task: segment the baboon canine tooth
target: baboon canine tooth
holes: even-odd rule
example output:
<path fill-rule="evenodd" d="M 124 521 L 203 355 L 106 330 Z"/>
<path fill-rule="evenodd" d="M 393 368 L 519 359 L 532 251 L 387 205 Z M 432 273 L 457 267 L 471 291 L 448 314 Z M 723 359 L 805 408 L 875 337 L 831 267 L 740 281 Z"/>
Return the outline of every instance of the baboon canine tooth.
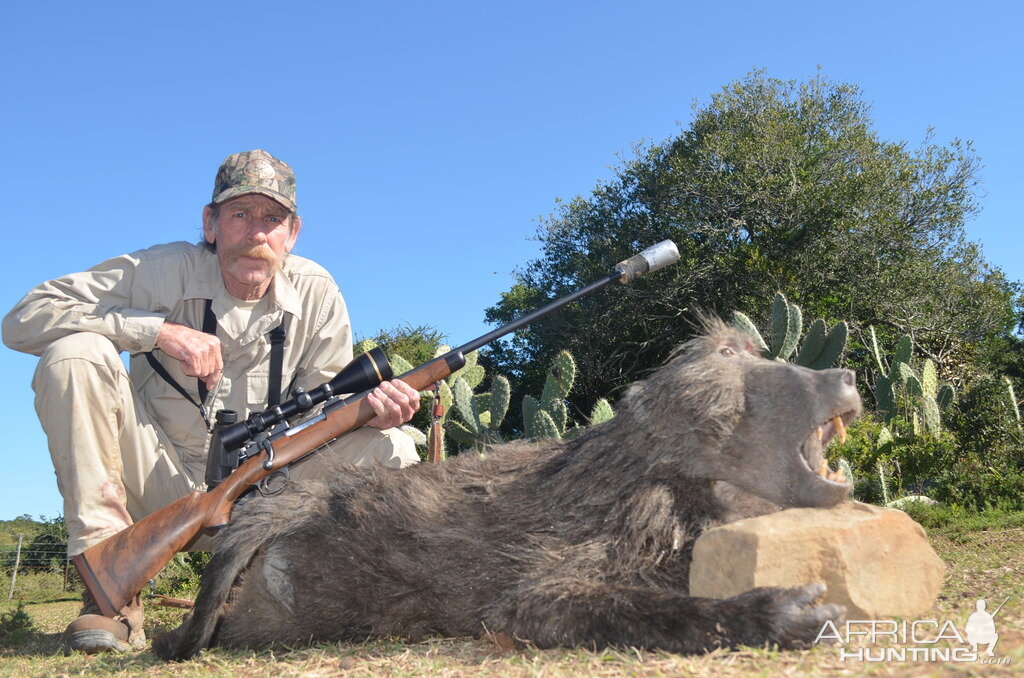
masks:
<path fill-rule="evenodd" d="M 817 474 L 822 477 L 827 477 L 830 471 L 826 461 L 823 459 L 818 469 L 817 470 Z"/>
<path fill-rule="evenodd" d="M 817 438 L 819 443 L 821 443 L 823 439 L 823 428 L 820 426 L 816 428 L 816 432 Z"/>
<path fill-rule="evenodd" d="M 841 416 L 836 416 L 831 421 L 835 430 L 840 443 L 845 443 L 847 436 L 845 427 Z"/>

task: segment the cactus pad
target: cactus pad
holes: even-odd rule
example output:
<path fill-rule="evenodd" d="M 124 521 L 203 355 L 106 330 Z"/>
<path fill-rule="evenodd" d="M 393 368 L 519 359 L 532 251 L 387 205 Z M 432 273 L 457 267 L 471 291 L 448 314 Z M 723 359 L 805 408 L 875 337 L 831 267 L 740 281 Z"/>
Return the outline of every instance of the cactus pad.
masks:
<path fill-rule="evenodd" d="M 770 352 L 767 345 L 762 336 L 748 316 L 738 311 L 732 312 L 732 322 L 733 326 L 750 336 L 758 348 L 765 354 Z"/>

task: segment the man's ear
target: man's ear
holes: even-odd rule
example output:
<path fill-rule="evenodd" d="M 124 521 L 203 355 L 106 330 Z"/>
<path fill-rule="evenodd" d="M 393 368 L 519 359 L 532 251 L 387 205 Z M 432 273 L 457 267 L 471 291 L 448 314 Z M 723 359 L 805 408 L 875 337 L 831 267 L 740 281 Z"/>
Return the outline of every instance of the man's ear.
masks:
<path fill-rule="evenodd" d="M 288 237 L 285 243 L 285 251 L 290 253 L 294 246 L 302 226 L 302 218 L 298 215 L 292 216 L 292 226 Z"/>
<path fill-rule="evenodd" d="M 216 227 L 215 220 L 213 217 L 211 208 L 208 205 L 203 208 L 202 218 L 204 239 L 210 244 L 214 244 L 216 239 Z"/>

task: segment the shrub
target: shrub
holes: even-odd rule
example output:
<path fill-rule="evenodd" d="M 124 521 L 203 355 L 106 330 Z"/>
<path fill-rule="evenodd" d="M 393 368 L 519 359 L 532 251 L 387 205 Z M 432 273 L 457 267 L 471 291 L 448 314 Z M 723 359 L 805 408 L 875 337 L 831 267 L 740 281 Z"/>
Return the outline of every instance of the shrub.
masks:
<path fill-rule="evenodd" d="M 15 609 L 0 613 L 0 640 L 5 645 L 12 645 L 20 642 L 36 631 L 34 623 L 24 608 L 24 603 L 20 600 Z"/>
<path fill-rule="evenodd" d="M 179 552 L 172 559 L 160 572 L 153 583 L 153 592 L 173 597 L 194 596 L 198 590 L 200 578 L 211 557 L 211 553 L 199 551 L 192 552 Z"/>

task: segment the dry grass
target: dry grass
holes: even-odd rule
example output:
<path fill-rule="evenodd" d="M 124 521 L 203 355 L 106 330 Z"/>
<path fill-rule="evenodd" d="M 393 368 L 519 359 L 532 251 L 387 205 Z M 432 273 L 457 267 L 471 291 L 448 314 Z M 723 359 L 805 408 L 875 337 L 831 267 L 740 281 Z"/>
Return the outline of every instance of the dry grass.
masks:
<path fill-rule="evenodd" d="M 1010 665 L 911 663 L 863 663 L 839 661 L 837 647 L 822 646 L 806 651 L 781 652 L 765 649 L 720 650 L 703 656 L 691 657 L 637 650 L 526 649 L 509 651 L 486 639 L 433 639 L 414 644 L 381 640 L 355 644 L 324 645 L 287 652 L 257 654 L 216 649 L 182 664 L 165 664 L 148 652 L 88 657 L 83 655 L 62 656 L 59 649 L 59 631 L 77 614 L 77 604 L 69 600 L 25 606 L 40 631 L 15 647 L 0 648 L 0 675 L 20 677 L 93 675 L 112 676 L 299 676 L 313 678 L 332 676 L 682 676 L 784 676 L 788 675 L 951 676 L 1010 676 L 1024 672 L 1024 528 L 933 535 L 933 544 L 950 569 L 933 617 L 953 620 L 961 629 L 977 598 L 986 598 L 992 609 L 1007 596 L 1011 597 L 995 620 L 1000 637 L 996 655 L 1008 658 Z M 180 612 L 163 610 L 149 614 L 152 627 L 174 624 Z"/>

